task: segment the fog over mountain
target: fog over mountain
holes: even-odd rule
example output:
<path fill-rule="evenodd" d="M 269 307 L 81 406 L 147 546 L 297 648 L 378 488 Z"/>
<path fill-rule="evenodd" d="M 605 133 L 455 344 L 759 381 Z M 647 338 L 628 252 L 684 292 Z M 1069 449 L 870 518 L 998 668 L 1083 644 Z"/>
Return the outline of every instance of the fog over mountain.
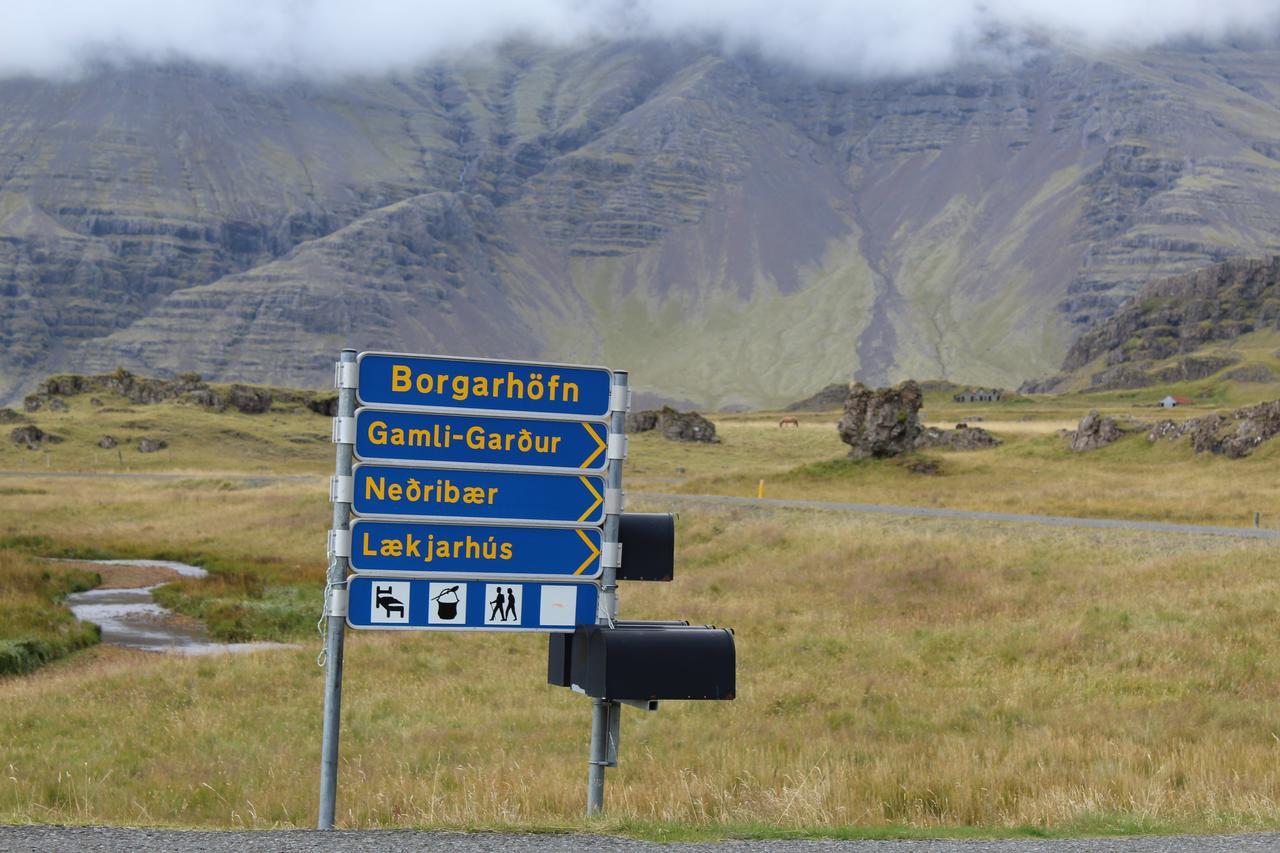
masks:
<path fill-rule="evenodd" d="M 865 78 L 937 72 L 963 62 L 1023 59 L 1046 37 L 1099 48 L 1142 48 L 1177 39 L 1219 40 L 1272 34 L 1280 24 L 1280 6 L 1272 0 L 1073 0 L 957 0 L 788 0 L 478 0 L 448 3 L 394 0 L 8 0 L 0 33 L 0 75 L 62 76 L 81 73 L 101 62 L 190 60 L 261 73 L 324 77 L 386 74 L 519 38 L 561 48 L 596 39 L 703 39 L 733 51 L 746 50 L 822 73 Z"/>

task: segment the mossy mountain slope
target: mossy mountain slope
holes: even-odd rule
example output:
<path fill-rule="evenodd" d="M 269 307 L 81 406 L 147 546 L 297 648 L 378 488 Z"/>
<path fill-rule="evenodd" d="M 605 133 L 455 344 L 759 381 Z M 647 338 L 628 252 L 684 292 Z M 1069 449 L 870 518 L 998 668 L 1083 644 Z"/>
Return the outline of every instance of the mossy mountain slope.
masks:
<path fill-rule="evenodd" d="M 0 399 L 12 399 L 55 370 L 115 368 L 303 385 L 323 385 L 338 346 L 600 361 L 636 370 L 643 389 L 705 406 L 784 403 L 815 387 L 854 376 L 878 384 L 916 374 L 1003 386 L 1054 369 L 1078 332 L 1153 277 L 1191 270 L 1224 257 L 1280 251 L 1280 49 L 1168 49 L 1097 57 L 1057 51 L 1009 69 L 967 69 L 924 79 L 869 84 L 837 81 L 705 49 L 648 43 L 601 44 L 570 51 L 510 45 L 491 54 L 390 77 L 330 83 L 259 81 L 196 67 L 106 69 L 77 81 L 0 80 Z"/>
<path fill-rule="evenodd" d="M 1229 260 L 1191 273 L 1151 282 L 1110 317 L 1078 338 L 1066 356 L 1061 374 L 1024 385 L 1026 391 L 1103 390 L 1140 388 L 1179 382 L 1196 382 L 1219 374 L 1223 379 L 1249 383 L 1268 383 L 1280 381 L 1274 370 L 1279 352 L 1274 346 L 1280 338 L 1280 255 L 1265 258 Z"/>

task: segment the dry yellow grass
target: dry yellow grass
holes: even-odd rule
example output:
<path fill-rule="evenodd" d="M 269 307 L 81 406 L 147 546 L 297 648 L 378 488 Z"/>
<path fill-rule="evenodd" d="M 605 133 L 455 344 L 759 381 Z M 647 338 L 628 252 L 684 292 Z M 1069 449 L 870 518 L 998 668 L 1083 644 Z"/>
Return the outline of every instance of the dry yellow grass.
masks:
<path fill-rule="evenodd" d="M 1068 832 L 1115 828 L 1258 829 L 1280 827 L 1280 736 L 1272 712 L 1280 690 L 1274 544 L 1223 539 L 700 506 L 682 509 L 676 583 L 623 587 L 623 614 L 635 618 L 685 618 L 735 627 L 739 651 L 739 697 L 730 703 L 669 703 L 655 715 L 625 712 L 621 766 L 609 776 L 609 826 L 782 829 L 1032 827 Z M 29 676 L 0 683 L 0 821 L 124 822 L 224 826 L 310 826 L 314 818 L 322 677 L 315 638 L 304 650 L 190 660 L 90 649 Z M 535 636 L 365 634 L 349 637 L 339 817 L 344 826 L 581 827 L 589 705 L 582 697 L 544 685 L 545 640 Z M 673 445 L 654 435 L 634 436 L 627 477 L 630 490 L 750 493 L 766 477 L 770 495 L 1242 524 L 1249 508 L 1278 511 L 1274 447 L 1244 461 L 1192 457 L 1188 449 L 1133 439 L 1083 458 L 1065 453 L 1054 434 L 1062 412 L 1046 410 L 982 423 L 1008 439 L 998 451 L 935 454 L 942 476 L 914 475 L 894 461 L 846 464 L 830 416 L 803 416 L 802 428 L 782 431 L 765 415 L 722 418 L 720 446 Z M 0 482 L 0 534 L 27 548 L 94 550 L 120 556 L 206 555 L 221 571 L 260 582 L 258 605 L 319 615 L 329 462 L 312 446 L 282 439 L 310 423 L 287 414 L 261 425 L 264 445 L 251 468 L 313 473 L 303 481 L 246 483 L 199 473 L 171 481 L 25 478 Z M 209 468 L 235 470 L 233 446 L 206 447 Z M 245 587 L 223 581 L 222 595 L 244 595 Z M 631 509 L 665 508 L 633 497 Z M 184 413 L 155 407 L 156 421 Z"/>
<path fill-rule="evenodd" d="M 1279 697 L 1273 546 L 1218 539 L 895 521 L 745 509 L 685 513 L 677 582 L 624 588 L 624 614 L 640 618 L 682 617 L 734 626 L 739 645 L 739 698 L 730 703 L 670 703 L 656 714 L 626 713 L 621 768 L 610 776 L 611 819 L 709 827 L 760 824 L 777 828 L 1035 826 L 1059 830 L 1109 819 L 1200 829 L 1275 827 L 1280 788 L 1280 746 L 1270 710 Z M 0 787 L 0 819 L 264 826 L 310 825 L 314 809 L 321 684 L 312 649 L 200 660 L 114 655 L 60 665 L 40 677 L 0 682 L 0 751 L 7 765 Z M 580 825 L 589 703 L 543 683 L 545 640 L 535 637 L 369 634 L 352 635 L 348 652 L 340 817 L 345 826 L 394 825 L 555 827 Z"/>
<path fill-rule="evenodd" d="M 1101 450 L 1080 454 L 1070 452 L 1057 433 L 1061 418 L 1015 423 L 1012 431 L 995 422 L 973 424 L 989 429 L 1005 442 L 996 449 L 964 452 L 930 451 L 916 456 L 937 462 L 937 475 L 915 474 L 904 459 L 849 462 L 834 427 L 834 414 L 803 421 L 800 429 L 778 430 L 775 420 L 741 416 L 720 421 L 721 445 L 676 445 L 650 433 L 633 437 L 627 482 L 634 491 L 755 496 L 760 479 L 766 480 L 766 497 L 927 506 L 1003 512 L 1149 520 L 1229 526 L 1251 526 L 1254 511 L 1262 513 L 1263 526 L 1280 528 L 1280 480 L 1274 476 L 1280 442 L 1270 442 L 1246 459 L 1234 460 L 1210 454 L 1194 455 L 1186 442 L 1149 444 L 1141 431 Z"/>

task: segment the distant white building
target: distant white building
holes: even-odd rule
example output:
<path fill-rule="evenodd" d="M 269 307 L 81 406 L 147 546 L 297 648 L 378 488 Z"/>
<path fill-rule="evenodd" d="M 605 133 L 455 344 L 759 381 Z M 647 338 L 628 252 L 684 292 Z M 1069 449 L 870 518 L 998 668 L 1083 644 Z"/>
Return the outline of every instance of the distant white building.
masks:
<path fill-rule="evenodd" d="M 1159 406 L 1165 408 L 1174 408 L 1174 407 L 1191 405 L 1193 401 L 1186 397 L 1170 395 L 1161 400 Z"/>

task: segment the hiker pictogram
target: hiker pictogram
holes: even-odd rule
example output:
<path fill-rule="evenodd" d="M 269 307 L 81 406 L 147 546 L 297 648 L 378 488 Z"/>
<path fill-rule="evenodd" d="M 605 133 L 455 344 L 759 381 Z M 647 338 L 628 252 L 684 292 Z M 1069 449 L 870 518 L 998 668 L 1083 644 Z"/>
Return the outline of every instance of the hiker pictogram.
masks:
<path fill-rule="evenodd" d="M 499 625 L 520 626 L 522 618 L 522 602 L 523 586 L 517 585 L 487 584 L 485 589 L 486 611 L 485 625 Z"/>
<path fill-rule="evenodd" d="M 385 624 L 406 624 L 409 620 L 410 584 L 403 582 L 387 581 L 389 582 L 377 582 L 374 586 L 371 604 L 370 622 Z"/>

